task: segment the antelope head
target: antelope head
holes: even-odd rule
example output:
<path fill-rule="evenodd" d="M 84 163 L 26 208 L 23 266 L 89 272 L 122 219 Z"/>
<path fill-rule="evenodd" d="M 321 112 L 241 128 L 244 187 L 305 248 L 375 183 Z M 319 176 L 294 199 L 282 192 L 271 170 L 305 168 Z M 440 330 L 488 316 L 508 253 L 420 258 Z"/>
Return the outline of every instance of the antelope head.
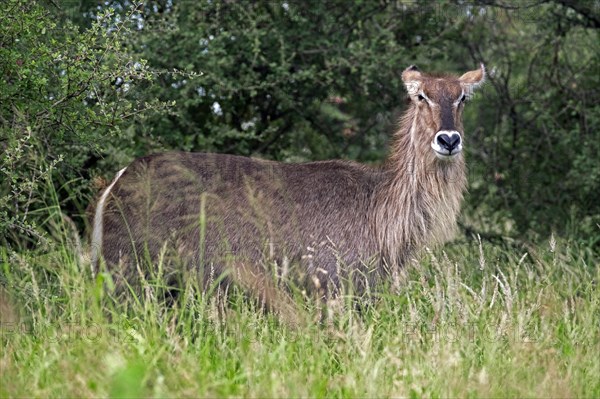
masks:
<path fill-rule="evenodd" d="M 467 72 L 460 77 L 428 75 L 419 71 L 417 67 L 411 66 L 401 74 L 412 103 L 411 108 L 412 124 L 410 133 L 412 144 L 422 151 L 428 151 L 438 159 L 444 161 L 452 161 L 460 158 L 463 147 L 464 130 L 462 120 L 462 113 L 465 101 L 471 97 L 474 90 L 483 83 L 485 76 L 485 68 L 482 63 L 479 69 Z"/>

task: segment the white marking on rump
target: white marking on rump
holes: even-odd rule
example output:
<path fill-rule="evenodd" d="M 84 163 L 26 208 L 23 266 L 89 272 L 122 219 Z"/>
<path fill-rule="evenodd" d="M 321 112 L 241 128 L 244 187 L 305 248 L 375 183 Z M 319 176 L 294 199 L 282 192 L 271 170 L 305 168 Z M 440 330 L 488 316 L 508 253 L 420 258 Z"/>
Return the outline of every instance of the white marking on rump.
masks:
<path fill-rule="evenodd" d="M 95 275 L 95 268 L 101 256 L 101 251 L 103 235 L 103 212 L 105 203 L 112 188 L 127 168 L 127 166 L 118 172 L 110 185 L 106 189 L 100 198 L 96 207 L 94 218 L 94 223 L 91 241 L 91 267 L 92 275 Z"/>

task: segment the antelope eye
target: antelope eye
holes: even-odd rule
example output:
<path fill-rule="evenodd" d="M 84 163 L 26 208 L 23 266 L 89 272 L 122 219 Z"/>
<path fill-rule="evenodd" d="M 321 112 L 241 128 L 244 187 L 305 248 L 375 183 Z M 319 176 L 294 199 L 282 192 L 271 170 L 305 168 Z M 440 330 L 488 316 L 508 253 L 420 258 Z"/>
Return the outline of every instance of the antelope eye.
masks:
<path fill-rule="evenodd" d="M 463 94 L 460 100 L 460 102 L 464 103 L 466 99 L 466 95 L 464 94 Z"/>
<path fill-rule="evenodd" d="M 421 94 L 418 95 L 418 100 L 420 101 L 424 101 L 425 99 L 425 97 Z"/>

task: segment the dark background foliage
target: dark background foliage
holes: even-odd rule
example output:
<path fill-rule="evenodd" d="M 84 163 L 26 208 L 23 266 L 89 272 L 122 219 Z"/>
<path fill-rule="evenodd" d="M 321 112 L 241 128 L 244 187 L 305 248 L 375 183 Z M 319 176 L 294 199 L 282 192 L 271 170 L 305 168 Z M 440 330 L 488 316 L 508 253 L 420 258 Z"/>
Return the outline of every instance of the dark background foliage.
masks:
<path fill-rule="evenodd" d="M 555 232 L 586 243 L 597 251 L 600 246 L 600 81 L 600 1 L 445 1 L 438 3 L 414 1 L 146 1 L 138 5 L 127 1 L 36 2 L 9 0 L 0 5 L 0 146 L 2 153 L 0 193 L 0 228 L 3 232 L 3 246 L 32 247 L 53 233 L 53 218 L 69 218 L 83 230 L 86 207 L 96 191 L 90 181 L 99 175 L 109 179 L 134 157 L 161 150 L 211 151 L 256 156 L 290 162 L 342 157 L 375 164 L 385 159 L 387 142 L 406 103 L 400 75 L 405 66 L 416 63 L 422 70 L 462 73 L 484 62 L 489 72 L 488 82 L 467 107 L 465 118 L 470 190 L 461 223 L 466 233 L 479 232 L 488 238 L 509 237 L 531 242 Z"/>

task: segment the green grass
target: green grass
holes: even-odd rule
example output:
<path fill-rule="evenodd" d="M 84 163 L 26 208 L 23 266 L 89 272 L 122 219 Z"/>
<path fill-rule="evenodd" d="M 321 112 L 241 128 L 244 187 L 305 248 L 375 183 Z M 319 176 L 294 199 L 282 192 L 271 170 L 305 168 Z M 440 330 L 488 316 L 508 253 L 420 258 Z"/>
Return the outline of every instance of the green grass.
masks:
<path fill-rule="evenodd" d="M 315 309 L 302 313 L 305 325 L 296 329 L 284 326 L 274 314 L 264 312 L 234 292 L 228 296 L 232 304 L 224 310 L 213 297 L 205 297 L 190 283 L 175 306 L 163 306 L 151 288 L 140 302 L 111 302 L 102 286 L 103 275 L 92 280 L 86 267 L 66 245 L 44 257 L 0 251 L 1 295 L 0 396 L 5 397 L 165 397 L 458 397 L 600 397 L 600 301 L 598 257 L 586 249 L 560 239 L 528 250 L 478 243 L 475 239 L 425 254 L 422 259 L 406 268 L 400 288 L 387 290 L 378 300 L 370 300 L 359 312 L 346 296 L 328 306 L 323 323 L 316 323 Z M 314 308 L 314 304 L 299 301 L 299 305 Z"/>

